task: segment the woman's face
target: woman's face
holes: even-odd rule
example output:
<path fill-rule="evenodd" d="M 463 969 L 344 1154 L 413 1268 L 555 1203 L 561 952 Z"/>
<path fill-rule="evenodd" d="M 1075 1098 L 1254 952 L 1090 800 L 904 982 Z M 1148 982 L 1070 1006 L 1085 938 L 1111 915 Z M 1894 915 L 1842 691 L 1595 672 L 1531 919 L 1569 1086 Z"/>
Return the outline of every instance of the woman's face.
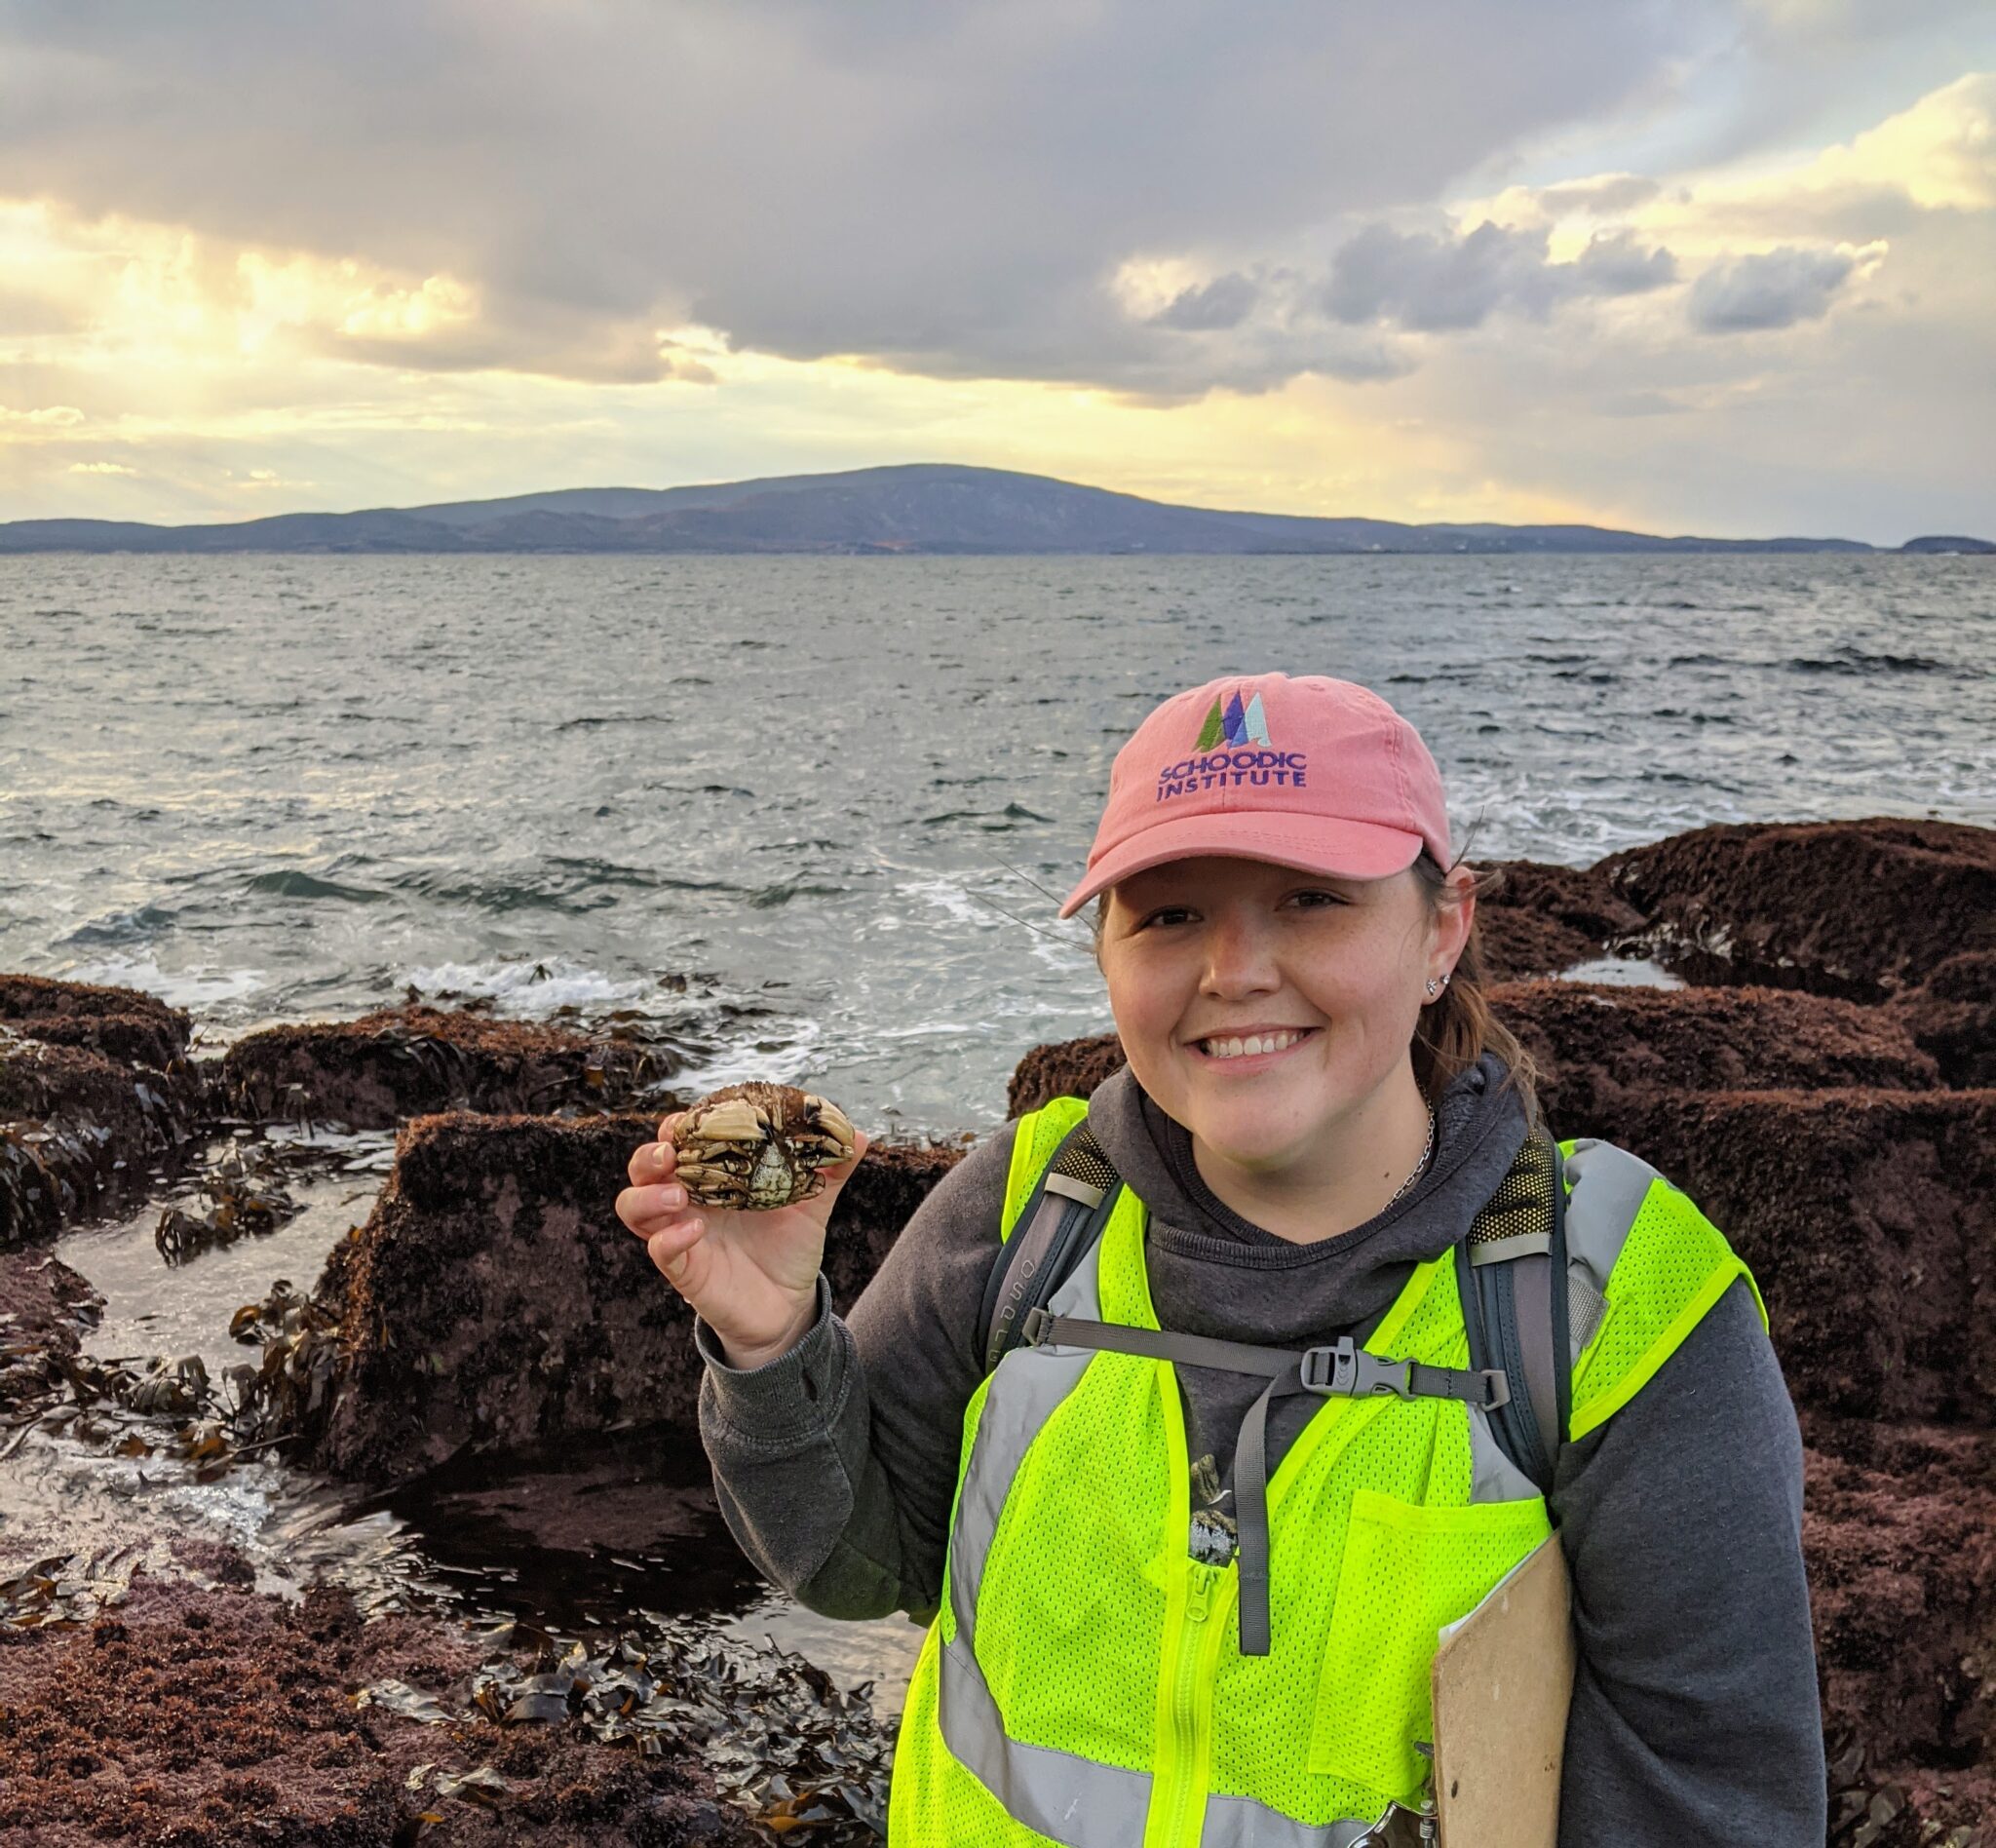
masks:
<path fill-rule="evenodd" d="M 1413 1084 L 1409 1052 L 1428 980 L 1450 971 L 1468 936 L 1475 898 L 1432 911 L 1413 869 L 1379 880 L 1335 879 L 1238 858 L 1207 857 L 1174 862 L 1133 876 L 1112 889 L 1101 937 L 1100 958 L 1112 1009 L 1132 1073 L 1152 1098 L 1212 1154 L 1243 1172 L 1270 1176 L 1308 1170 L 1333 1150 L 1350 1154 L 1345 1132 L 1368 1121 L 1368 1109 L 1398 1073 Z"/>

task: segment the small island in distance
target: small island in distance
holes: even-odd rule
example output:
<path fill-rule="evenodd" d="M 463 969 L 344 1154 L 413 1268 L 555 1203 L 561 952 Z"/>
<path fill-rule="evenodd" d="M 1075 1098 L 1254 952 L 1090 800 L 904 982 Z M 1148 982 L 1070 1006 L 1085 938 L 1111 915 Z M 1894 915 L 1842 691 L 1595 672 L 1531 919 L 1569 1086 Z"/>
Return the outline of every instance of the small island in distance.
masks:
<path fill-rule="evenodd" d="M 1170 504 L 1023 473 L 960 465 L 910 464 L 670 489 L 575 488 L 486 500 L 338 514 L 297 513 L 235 522 L 173 526 L 81 519 L 33 520 L 0 523 L 0 553 L 128 552 L 975 555 L 1206 555 L 1790 553 L 1996 554 L 1996 542 L 1970 537 L 1923 536 L 1894 550 L 1837 538 L 1721 539 L 1653 535 L 1586 525 L 1414 524 L 1360 518 L 1321 518 L 1212 510 Z"/>

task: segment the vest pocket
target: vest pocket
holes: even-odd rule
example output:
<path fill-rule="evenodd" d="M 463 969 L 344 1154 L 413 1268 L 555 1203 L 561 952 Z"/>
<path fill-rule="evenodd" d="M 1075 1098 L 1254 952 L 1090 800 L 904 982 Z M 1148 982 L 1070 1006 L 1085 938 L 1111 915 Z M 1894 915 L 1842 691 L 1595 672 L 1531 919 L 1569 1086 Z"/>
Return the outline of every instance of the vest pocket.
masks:
<path fill-rule="evenodd" d="M 1411 1801 L 1420 1790 L 1429 1762 L 1413 1750 L 1415 1740 L 1433 1742 L 1430 1675 L 1440 1628 L 1463 1617 L 1552 1530 L 1542 1498 L 1456 1507 L 1407 1504 L 1366 1488 L 1356 1491 L 1339 1573 L 1310 1743 L 1309 1771 L 1351 1780 L 1401 1801 Z"/>

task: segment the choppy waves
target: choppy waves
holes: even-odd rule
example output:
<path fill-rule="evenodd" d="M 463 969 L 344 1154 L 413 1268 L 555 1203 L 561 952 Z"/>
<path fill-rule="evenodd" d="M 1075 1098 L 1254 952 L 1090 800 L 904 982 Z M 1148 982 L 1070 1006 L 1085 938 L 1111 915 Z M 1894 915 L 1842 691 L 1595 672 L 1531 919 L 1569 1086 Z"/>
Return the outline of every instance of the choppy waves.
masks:
<path fill-rule="evenodd" d="M 12 701 L 0 736 L 0 966 L 146 987 L 197 1013 L 211 1044 L 271 1018 L 351 1017 L 407 996 L 571 1022 L 640 1017 L 679 1048 L 690 1082 L 804 1077 L 906 1127 L 962 1128 L 1002 1112 L 1005 1074 L 1026 1045 L 1108 1024 L 1085 922 L 1054 917 L 1082 865 L 1117 747 L 1153 702 L 1198 679 L 1273 665 L 1378 685 L 1418 724 L 1444 767 L 1460 848 L 1570 863 L 1710 822 L 1899 813 L 1996 822 L 1996 630 L 1987 561 L 1956 558 L 558 559 L 217 558 L 175 567 L 120 558 L 0 560 L 0 629 L 31 700 Z"/>

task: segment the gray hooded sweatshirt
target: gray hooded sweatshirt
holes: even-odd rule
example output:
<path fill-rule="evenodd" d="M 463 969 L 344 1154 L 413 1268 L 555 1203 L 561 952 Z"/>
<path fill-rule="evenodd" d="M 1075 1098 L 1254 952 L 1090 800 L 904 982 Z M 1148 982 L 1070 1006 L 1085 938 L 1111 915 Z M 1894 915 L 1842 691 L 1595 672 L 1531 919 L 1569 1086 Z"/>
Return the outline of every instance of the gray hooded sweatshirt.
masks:
<path fill-rule="evenodd" d="M 1672 1848 L 1748 1840 L 1763 1848 L 1820 1848 L 1826 1834 L 1825 1769 L 1801 1539 L 1802 1455 L 1796 1418 L 1748 1289 L 1738 1281 L 1626 1408 L 1562 1452 L 1550 1501 L 1572 1576 L 1579 1657 L 1563 1767 L 1561 1848 Z M 977 1324 L 999 1232 L 1015 1125 L 1008 1124 L 976 1146 L 920 1207 L 846 1320 L 834 1316 L 821 1277 L 818 1322 L 788 1353 L 752 1371 L 728 1367 L 710 1328 L 695 1327 L 706 1364 L 700 1424 L 725 1520 L 751 1561 L 808 1608 L 836 1618 L 932 1612 L 940 1598 L 965 1405 L 983 1375 Z M 1189 1136 L 1122 1069 L 1090 1099 L 1090 1124 L 1117 1171 L 1150 1210 L 1145 1262 L 1161 1327 L 1240 1342 L 1296 1348 L 1371 1332 L 1418 1264 L 1457 1244 L 1508 1171 L 1527 1126 L 1501 1060 L 1488 1055 L 1441 1098 L 1432 1162 L 1412 1190 L 1370 1221 L 1333 1239 L 1297 1246 L 1242 1219 L 1199 1176 Z M 1261 1378 L 1179 1366 L 1191 1456 L 1210 1455 L 1213 1482 L 1230 1482 L 1234 1436 Z M 1319 1402 L 1301 1394 L 1273 1402 L 1266 1432 L 1270 1474 Z"/>

